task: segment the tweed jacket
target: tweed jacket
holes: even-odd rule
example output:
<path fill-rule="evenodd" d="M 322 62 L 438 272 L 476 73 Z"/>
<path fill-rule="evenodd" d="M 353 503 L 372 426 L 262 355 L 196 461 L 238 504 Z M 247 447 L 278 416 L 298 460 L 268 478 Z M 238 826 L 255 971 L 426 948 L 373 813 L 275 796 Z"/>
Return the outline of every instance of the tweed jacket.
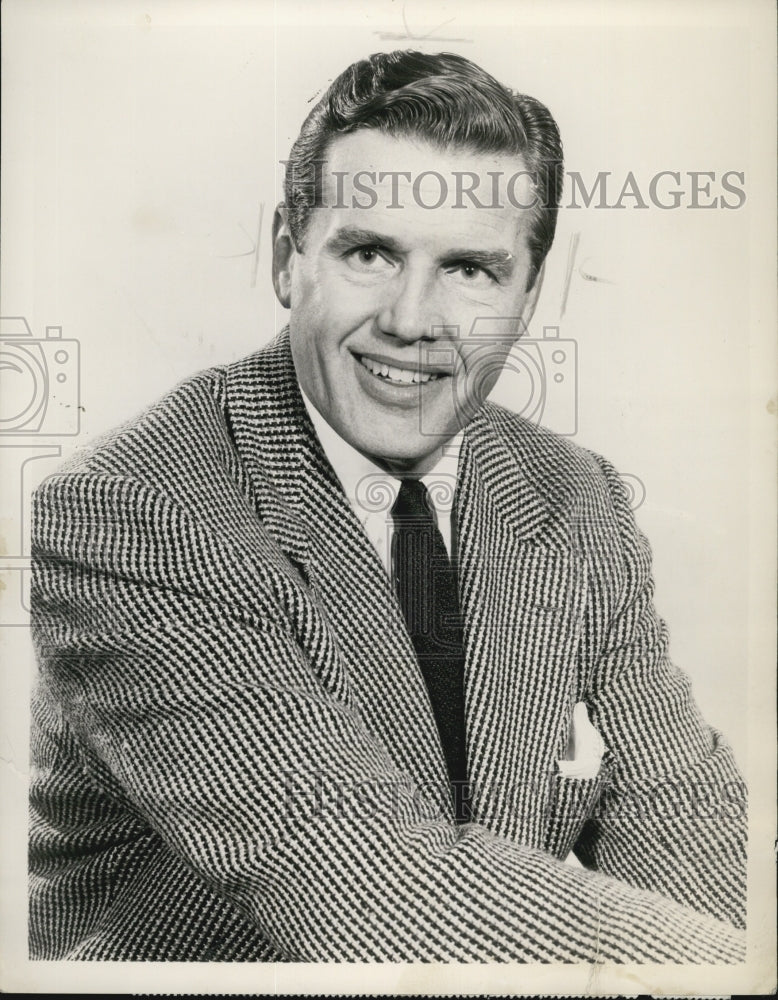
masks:
<path fill-rule="evenodd" d="M 738 961 L 743 948 L 745 825 L 742 782 L 728 746 L 699 716 L 687 677 L 668 660 L 666 630 L 653 609 L 649 551 L 616 473 L 605 461 L 495 405 L 485 404 L 464 432 L 456 494 L 461 599 L 465 623 L 467 747 L 476 820 L 461 827 L 453 822 L 442 750 L 418 663 L 389 580 L 325 457 L 301 400 L 286 333 L 244 361 L 198 374 L 45 482 L 34 496 L 33 632 L 40 664 L 33 713 L 30 855 L 30 953 L 40 959 L 295 961 Z M 582 700 L 607 749 L 598 777 L 560 777 L 574 705 Z M 572 847 L 583 867 L 562 863 Z"/>

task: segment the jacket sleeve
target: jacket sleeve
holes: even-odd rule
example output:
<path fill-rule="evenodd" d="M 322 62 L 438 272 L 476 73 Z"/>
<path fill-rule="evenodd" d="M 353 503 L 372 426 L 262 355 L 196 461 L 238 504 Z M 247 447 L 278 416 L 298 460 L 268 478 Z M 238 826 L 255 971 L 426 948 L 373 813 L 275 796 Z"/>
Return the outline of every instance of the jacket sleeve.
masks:
<path fill-rule="evenodd" d="M 426 808 L 381 744 L 366 730 L 357 708 L 313 669 L 277 607 L 272 573 L 268 570 L 266 592 L 239 605 L 211 585 L 198 585 L 197 566 L 239 558 L 170 498 L 125 478 L 93 473 L 73 473 L 47 481 L 37 494 L 34 536 L 34 630 L 43 684 L 76 735 L 82 759 L 106 794 L 148 825 L 196 875 L 235 906 L 284 955 L 295 961 L 741 961 L 744 936 L 729 925 L 605 875 L 572 868 L 543 853 L 502 840 L 475 824 L 460 828 Z M 363 791 L 333 802 L 317 784 L 322 770 L 339 775 L 339 786 Z"/>
<path fill-rule="evenodd" d="M 618 566 L 619 587 L 612 619 L 599 649 L 592 653 L 586 697 L 592 718 L 609 751 L 607 784 L 594 817 L 587 823 L 574 850 L 586 866 L 616 876 L 638 887 L 656 891 L 744 928 L 746 901 L 746 788 L 728 744 L 720 734 L 705 723 L 692 697 L 690 679 L 669 660 L 667 628 L 654 609 L 650 547 L 637 527 L 623 485 L 610 464 L 599 459 L 609 485 L 618 530 L 620 551 L 601 572 L 606 578 Z"/>

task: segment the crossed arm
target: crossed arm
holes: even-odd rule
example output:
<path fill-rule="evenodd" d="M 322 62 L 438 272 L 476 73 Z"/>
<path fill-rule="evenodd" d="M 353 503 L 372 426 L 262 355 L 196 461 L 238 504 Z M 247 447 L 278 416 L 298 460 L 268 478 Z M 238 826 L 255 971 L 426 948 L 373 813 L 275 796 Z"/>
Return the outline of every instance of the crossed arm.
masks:
<path fill-rule="evenodd" d="M 616 876 L 636 886 L 652 890 L 745 928 L 746 902 L 746 788 L 730 748 L 723 736 L 705 723 L 693 699 L 690 680 L 669 658 L 667 629 L 654 608 L 650 545 L 637 527 L 620 479 L 610 464 L 595 455 L 607 481 L 620 534 L 622 578 L 619 603 L 593 659 L 586 689 L 592 720 L 611 751 L 607 789 L 592 819 L 585 825 L 575 850 L 584 865 Z"/>
<path fill-rule="evenodd" d="M 477 823 L 462 827 L 425 811 L 383 745 L 366 730 L 358 711 L 318 677 L 275 604 L 270 570 L 256 566 L 256 591 L 242 597 L 201 569 L 205 565 L 234 564 L 243 558 L 168 498 L 130 480 L 91 473 L 54 478 L 38 493 L 35 544 L 35 634 L 41 666 L 41 695 L 62 713 L 93 784 L 155 834 L 204 882 L 229 902 L 284 956 L 295 961 L 738 961 L 744 957 L 743 933 L 699 910 L 714 911 L 729 891 L 689 892 L 691 860 L 679 857 L 679 838 L 669 839 L 658 865 L 674 872 L 652 886 L 699 907 L 698 911 L 650 890 L 630 864 L 627 840 L 635 828 L 607 820 L 586 830 L 578 853 L 601 871 L 575 870 L 544 853 L 495 836 Z M 391 784 L 395 795 L 389 815 L 355 798 L 339 809 L 321 809 L 304 796 L 289 798 L 289 775 L 299 788 L 312 787 L 324 767 L 345 785 L 371 780 Z M 621 682 L 615 668 L 594 706 L 595 720 L 618 749 L 619 727 L 609 730 L 608 689 Z M 709 744 L 692 751 L 707 775 L 728 769 L 726 754 Z M 656 836 L 639 849 L 655 850 Z"/>

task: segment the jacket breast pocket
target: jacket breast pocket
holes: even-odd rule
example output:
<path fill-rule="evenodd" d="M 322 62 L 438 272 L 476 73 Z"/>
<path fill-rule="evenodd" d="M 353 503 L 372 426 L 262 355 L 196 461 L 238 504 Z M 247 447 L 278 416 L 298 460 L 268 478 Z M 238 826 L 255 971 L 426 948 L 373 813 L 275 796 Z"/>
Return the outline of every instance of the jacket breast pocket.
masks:
<path fill-rule="evenodd" d="M 574 845 L 586 821 L 591 817 L 603 789 L 605 780 L 605 769 L 603 766 L 595 777 L 570 777 L 558 774 L 553 776 L 546 804 L 546 814 L 544 846 L 547 851 L 561 860 L 565 859 Z"/>

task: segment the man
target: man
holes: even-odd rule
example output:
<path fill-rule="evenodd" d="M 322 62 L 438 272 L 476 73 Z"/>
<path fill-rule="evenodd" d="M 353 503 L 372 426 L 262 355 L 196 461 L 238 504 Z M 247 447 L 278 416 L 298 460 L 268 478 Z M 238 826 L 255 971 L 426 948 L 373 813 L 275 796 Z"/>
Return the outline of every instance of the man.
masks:
<path fill-rule="evenodd" d="M 287 164 L 286 197 L 274 222 L 274 284 L 290 323 L 270 347 L 234 365 L 200 373 L 41 487 L 36 498 L 34 628 L 42 675 L 35 700 L 30 871 L 30 949 L 34 958 L 310 961 L 737 961 L 743 957 L 745 820 L 738 772 L 726 743 L 698 715 L 686 679 L 667 659 L 665 629 L 653 610 L 649 550 L 635 526 L 620 480 L 607 462 L 485 401 L 503 360 L 532 315 L 554 230 L 562 151 L 555 123 L 543 105 L 507 89 L 460 56 L 395 52 L 356 63 L 338 78 L 306 121 Z M 562 862 L 572 847 L 584 867 Z"/>

